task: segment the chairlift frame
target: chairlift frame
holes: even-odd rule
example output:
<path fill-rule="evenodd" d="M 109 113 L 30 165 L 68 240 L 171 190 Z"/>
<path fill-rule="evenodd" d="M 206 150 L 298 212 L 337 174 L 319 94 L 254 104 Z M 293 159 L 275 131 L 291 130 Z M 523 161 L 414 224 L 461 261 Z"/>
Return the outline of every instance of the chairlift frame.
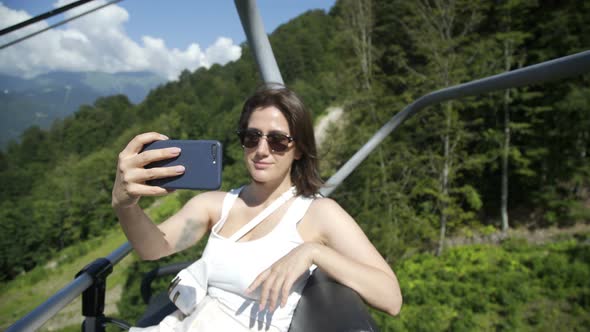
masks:
<path fill-rule="evenodd" d="M 364 144 L 327 182 L 320 192 L 325 196 L 329 196 L 362 162 L 379 144 L 408 118 L 426 107 L 447 101 L 501 90 L 577 76 L 590 72 L 590 49 L 579 53 L 458 85 L 432 92 L 419 98 L 395 115 Z M 109 322 L 119 325 L 117 320 L 104 317 L 104 304 L 107 278 L 116 264 L 128 255 L 132 250 L 130 243 L 126 242 L 106 257 L 99 258 L 80 271 L 74 280 L 8 328 L 6 332 L 35 331 L 82 294 L 83 300 L 83 314 L 85 318 L 83 325 L 83 332 L 97 332 L 104 331 L 104 323 Z M 263 82 L 283 84 L 283 80 L 274 56 L 257 7 L 256 0 L 235 0 L 236 7 Z"/>

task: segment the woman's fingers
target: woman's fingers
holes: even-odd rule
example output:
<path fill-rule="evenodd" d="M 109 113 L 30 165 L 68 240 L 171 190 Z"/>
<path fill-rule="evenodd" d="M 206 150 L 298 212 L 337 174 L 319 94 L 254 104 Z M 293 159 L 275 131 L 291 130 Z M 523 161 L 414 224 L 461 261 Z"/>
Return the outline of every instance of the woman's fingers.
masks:
<path fill-rule="evenodd" d="M 260 297 L 259 311 L 263 311 L 266 306 L 266 305 L 268 298 L 270 289 L 274 282 L 276 278 L 276 274 L 269 273 L 268 277 L 266 278 L 262 284 L 262 287 Z"/>
<path fill-rule="evenodd" d="M 270 273 L 270 271 L 269 270 L 265 270 L 257 276 L 257 277 L 246 290 L 245 292 L 247 293 L 251 293 L 252 292 L 260 286 L 260 285 L 266 278 Z"/>
<path fill-rule="evenodd" d="M 261 311 L 268 306 L 269 310 L 273 311 L 277 308 L 279 303 L 281 307 L 285 306 L 293 284 L 296 278 L 289 273 L 281 273 L 277 271 L 273 271 L 269 269 L 260 274 L 248 288 L 245 293 L 250 293 L 261 286 L 261 290 L 259 302 L 259 310 Z"/>
<path fill-rule="evenodd" d="M 156 186 L 149 186 L 149 185 L 133 183 L 126 187 L 127 195 L 136 197 L 141 196 L 160 196 L 165 195 L 169 193 L 169 191 L 163 188 Z"/>
<path fill-rule="evenodd" d="M 174 158 L 178 156 L 181 152 L 181 149 L 178 147 L 172 147 L 160 149 L 150 150 L 142 152 L 132 158 L 134 166 L 138 167 L 142 167 L 156 161 L 164 160 Z"/>
<path fill-rule="evenodd" d="M 277 306 L 278 299 L 282 290 L 285 279 L 285 277 L 281 275 L 278 275 L 274 280 L 270 286 L 269 289 L 268 301 L 269 303 L 269 309 L 271 312 L 275 310 Z"/>
<path fill-rule="evenodd" d="M 279 303 L 281 307 L 285 307 L 293 285 L 300 276 L 312 265 L 312 261 L 309 250 L 310 246 L 300 245 L 271 266 L 271 267 L 259 274 L 257 277 L 246 290 L 246 293 L 250 293 L 260 287 L 261 289 L 259 301 L 259 310 L 263 310 L 268 305 L 270 311 L 274 311 Z"/>
<path fill-rule="evenodd" d="M 156 167 L 147 169 L 137 168 L 130 171 L 126 175 L 125 181 L 130 184 L 134 183 L 138 183 L 142 184 L 149 180 L 151 180 L 176 176 L 183 174 L 185 170 L 185 167 L 181 165 L 166 167 Z"/>
<path fill-rule="evenodd" d="M 286 306 L 288 297 L 291 291 L 293 285 L 296 279 L 291 275 L 289 275 L 285 280 L 282 285 L 281 294 L 281 301 L 280 305 L 281 307 L 285 307 Z"/>
<path fill-rule="evenodd" d="M 141 151 L 144 145 L 156 141 L 161 140 L 165 140 L 170 139 L 166 136 L 155 132 L 149 132 L 147 133 L 143 133 L 136 136 L 129 142 L 125 149 L 121 152 L 120 157 L 127 157 L 132 155 L 137 154 Z"/>
<path fill-rule="evenodd" d="M 179 168 L 147 170 L 142 167 L 154 161 L 172 158 L 180 154 L 180 149 L 176 148 L 159 149 L 140 153 L 145 144 L 160 140 L 168 140 L 167 136 L 154 132 L 149 132 L 135 136 L 119 154 L 116 177 L 112 193 L 112 203 L 113 207 L 125 207 L 137 203 L 140 197 L 144 195 L 149 196 L 165 195 L 170 192 L 165 189 L 158 187 L 145 185 L 145 180 L 181 174 L 184 171 Z"/>

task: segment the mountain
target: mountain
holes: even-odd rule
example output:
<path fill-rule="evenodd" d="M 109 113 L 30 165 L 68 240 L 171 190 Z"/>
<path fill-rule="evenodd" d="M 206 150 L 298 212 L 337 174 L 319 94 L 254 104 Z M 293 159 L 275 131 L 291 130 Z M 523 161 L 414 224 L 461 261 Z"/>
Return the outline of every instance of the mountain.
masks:
<path fill-rule="evenodd" d="M 101 72 L 53 72 L 26 79 L 0 74 L 0 149 L 4 148 L 10 140 L 17 140 L 24 129 L 34 125 L 46 129 L 56 120 L 73 113 L 83 104 L 92 104 L 97 98 L 110 95 L 121 94 L 126 95 L 131 102 L 138 103 L 142 101 L 151 89 L 166 81 L 166 79 L 150 72 L 131 72 L 110 74 Z"/>

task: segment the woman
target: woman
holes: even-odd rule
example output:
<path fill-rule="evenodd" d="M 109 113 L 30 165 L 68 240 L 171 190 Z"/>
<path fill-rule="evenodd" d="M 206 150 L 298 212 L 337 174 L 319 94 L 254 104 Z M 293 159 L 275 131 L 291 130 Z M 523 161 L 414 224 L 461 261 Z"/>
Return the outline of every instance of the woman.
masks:
<path fill-rule="evenodd" d="M 195 331 L 250 330 L 286 331 L 303 287 L 310 271 L 317 266 L 337 281 L 355 290 L 369 305 L 395 316 L 400 310 L 402 299 L 396 276 L 353 219 L 335 201 L 316 195 L 322 183 L 318 173 L 316 149 L 311 118 L 299 98 L 287 88 L 266 88 L 258 91 L 245 102 L 238 125 L 238 133 L 244 152 L 244 161 L 251 178 L 250 183 L 229 193 L 213 191 L 194 196 L 178 213 L 156 226 L 136 204 L 141 196 L 166 195 L 167 191 L 163 188 L 145 185 L 145 180 L 174 176 L 185 171 L 180 166 L 146 170 L 142 167 L 154 161 L 176 157 L 181 151 L 171 148 L 140 152 L 144 144 L 168 138 L 157 133 L 147 133 L 136 136 L 119 155 L 118 169 L 113 191 L 112 203 L 126 236 L 142 259 L 156 260 L 192 246 L 210 231 L 209 240 L 203 256 L 208 266 L 208 295 L 188 318 L 176 313 L 170 324 Z M 243 226 L 278 199 L 284 199 L 276 210 L 249 231 L 244 231 Z"/>

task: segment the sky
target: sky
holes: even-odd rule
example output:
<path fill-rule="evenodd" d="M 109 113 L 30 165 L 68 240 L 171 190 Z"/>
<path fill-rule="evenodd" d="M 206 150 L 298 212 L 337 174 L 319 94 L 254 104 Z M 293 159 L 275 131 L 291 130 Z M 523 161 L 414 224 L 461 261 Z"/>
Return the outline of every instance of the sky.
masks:
<path fill-rule="evenodd" d="M 246 39 L 233 0 L 124 0 L 4 49 L 0 50 L 0 73 L 25 78 L 29 78 L 52 71 L 99 71 L 111 73 L 125 71 L 153 71 L 169 79 L 175 79 L 183 69 L 195 70 L 200 67 L 210 67 L 213 63 L 223 64 L 237 59 L 242 55 L 240 46 Z M 328 12 L 337 0 L 257 0 L 258 7 L 266 30 L 269 34 L 280 25 L 311 9 L 322 9 Z M 53 9 L 71 3 L 75 0 L 0 0 L 0 30 Z M 23 36 L 105 3 L 107 0 L 95 0 L 52 18 L 0 37 L 1 45 Z"/>

